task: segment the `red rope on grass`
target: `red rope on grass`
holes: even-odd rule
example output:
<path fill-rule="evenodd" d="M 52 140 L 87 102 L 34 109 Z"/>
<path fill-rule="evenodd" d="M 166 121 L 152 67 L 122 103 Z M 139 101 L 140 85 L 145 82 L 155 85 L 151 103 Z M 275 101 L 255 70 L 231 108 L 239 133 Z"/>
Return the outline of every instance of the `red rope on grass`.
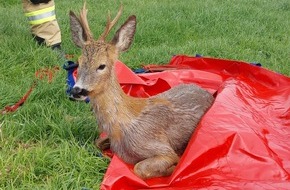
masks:
<path fill-rule="evenodd" d="M 72 54 L 66 54 L 65 57 L 67 60 L 70 60 L 74 58 L 74 55 Z"/>
<path fill-rule="evenodd" d="M 33 82 L 33 83 L 29 89 L 25 94 L 18 102 L 11 106 L 5 106 L 3 110 L 1 110 L 0 114 L 5 114 L 9 112 L 14 112 L 21 106 L 22 106 L 29 96 L 33 90 L 36 86 L 37 84 L 37 80 L 43 80 L 45 76 L 46 78 L 47 76 L 47 80 L 49 84 L 52 80 L 54 76 L 54 73 L 59 70 L 59 66 L 58 68 L 57 66 L 52 69 L 48 69 L 48 68 L 41 69 L 35 72 L 35 78 L 36 78 Z"/>
<path fill-rule="evenodd" d="M 52 80 L 55 72 L 59 70 L 59 67 L 55 66 L 57 67 L 52 68 L 54 69 L 49 69 L 47 68 L 41 69 L 35 72 L 35 77 L 40 80 L 43 80 L 44 77 L 47 77 L 48 81 L 49 84 Z"/>

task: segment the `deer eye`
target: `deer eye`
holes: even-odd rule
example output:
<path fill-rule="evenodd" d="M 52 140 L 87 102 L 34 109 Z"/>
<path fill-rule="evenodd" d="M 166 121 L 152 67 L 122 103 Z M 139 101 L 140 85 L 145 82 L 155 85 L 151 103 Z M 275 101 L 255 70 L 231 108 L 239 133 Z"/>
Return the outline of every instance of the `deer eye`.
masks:
<path fill-rule="evenodd" d="M 98 70 L 102 70 L 107 66 L 105 64 L 101 64 L 97 69 Z"/>

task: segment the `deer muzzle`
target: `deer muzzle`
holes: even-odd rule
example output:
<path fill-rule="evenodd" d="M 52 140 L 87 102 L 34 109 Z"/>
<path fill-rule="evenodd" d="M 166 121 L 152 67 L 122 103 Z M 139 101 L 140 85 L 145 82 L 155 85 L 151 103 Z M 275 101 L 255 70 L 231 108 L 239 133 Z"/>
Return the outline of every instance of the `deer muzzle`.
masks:
<path fill-rule="evenodd" d="M 71 89 L 71 94 L 74 98 L 79 99 L 85 96 L 88 96 L 88 91 L 85 89 L 75 86 L 76 87 L 73 87 L 72 91 Z"/>

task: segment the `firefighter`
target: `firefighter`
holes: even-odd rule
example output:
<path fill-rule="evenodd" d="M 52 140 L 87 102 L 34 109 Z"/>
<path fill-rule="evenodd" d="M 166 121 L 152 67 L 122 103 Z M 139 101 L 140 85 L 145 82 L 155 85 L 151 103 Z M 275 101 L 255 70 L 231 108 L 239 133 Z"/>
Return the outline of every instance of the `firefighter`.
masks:
<path fill-rule="evenodd" d="M 61 33 L 60 28 L 57 21 L 55 13 L 55 7 L 54 0 L 22 0 L 23 6 L 24 11 L 30 25 L 31 31 L 32 34 L 35 40 L 40 44 L 45 44 L 45 45 L 54 49 L 60 50 L 61 48 Z"/>

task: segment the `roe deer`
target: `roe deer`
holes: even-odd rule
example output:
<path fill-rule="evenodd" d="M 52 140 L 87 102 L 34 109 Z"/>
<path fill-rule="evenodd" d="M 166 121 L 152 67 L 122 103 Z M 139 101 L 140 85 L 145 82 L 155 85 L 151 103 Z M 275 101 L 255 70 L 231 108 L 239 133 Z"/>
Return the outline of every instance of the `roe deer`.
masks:
<path fill-rule="evenodd" d="M 81 98 L 88 95 L 93 109 L 97 119 L 99 130 L 106 133 L 110 141 L 110 147 L 113 152 L 123 160 L 130 164 L 134 164 L 134 173 L 141 178 L 144 179 L 161 176 L 167 176 L 171 174 L 179 160 L 179 158 L 184 151 L 194 130 L 201 118 L 212 104 L 214 99 L 210 93 L 195 85 L 191 84 L 185 84 L 179 85 L 167 91 L 148 98 L 140 98 L 132 97 L 124 93 L 118 82 L 114 68 L 114 64 L 117 60 L 119 52 L 124 52 L 130 47 L 135 33 L 136 25 L 136 17 L 133 15 L 129 17 L 123 25 L 119 28 L 110 42 L 106 42 L 106 37 L 121 15 L 122 7 L 119 10 L 115 18 L 111 21 L 109 15 L 105 30 L 98 40 L 94 40 L 87 21 L 87 11 L 85 3 L 78 17 L 70 10 L 70 18 L 72 37 L 75 44 L 82 48 L 82 54 L 79 59 L 79 64 L 77 80 L 72 92 L 74 98 Z"/>

